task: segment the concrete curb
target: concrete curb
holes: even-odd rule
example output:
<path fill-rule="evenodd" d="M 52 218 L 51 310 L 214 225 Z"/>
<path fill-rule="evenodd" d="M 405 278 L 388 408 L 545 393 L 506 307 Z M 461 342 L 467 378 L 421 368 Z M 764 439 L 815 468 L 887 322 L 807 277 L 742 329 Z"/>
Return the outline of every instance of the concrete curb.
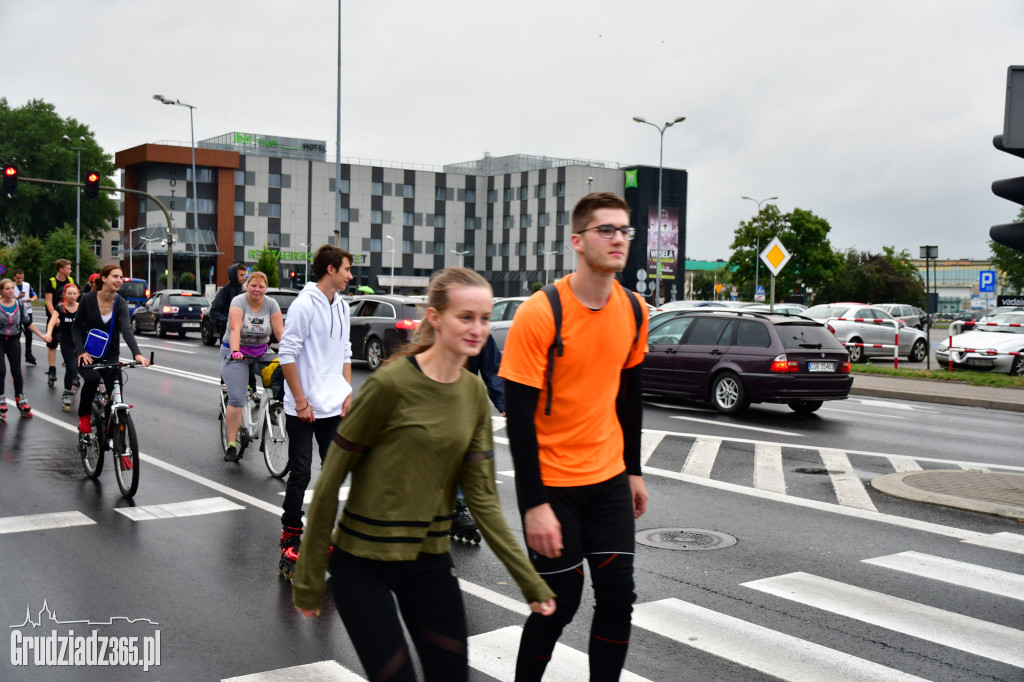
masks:
<path fill-rule="evenodd" d="M 926 490 L 909 485 L 903 481 L 908 477 L 931 473 L 972 473 L 967 471 L 928 470 L 924 471 L 899 472 L 882 475 L 871 480 L 871 486 L 883 493 L 908 500 L 1001 516 L 1024 521 L 1024 507 L 1005 503 L 999 503 Z M 992 473 L 991 475 L 1003 477 L 1018 477 L 1024 483 L 1024 474 Z"/>
<path fill-rule="evenodd" d="M 924 393 L 916 393 L 869 387 L 857 387 L 855 383 L 849 394 L 897 400 L 910 400 L 924 402 L 1010 411 L 1024 412 L 1024 395 L 1019 402 L 962 396 L 939 395 Z"/>

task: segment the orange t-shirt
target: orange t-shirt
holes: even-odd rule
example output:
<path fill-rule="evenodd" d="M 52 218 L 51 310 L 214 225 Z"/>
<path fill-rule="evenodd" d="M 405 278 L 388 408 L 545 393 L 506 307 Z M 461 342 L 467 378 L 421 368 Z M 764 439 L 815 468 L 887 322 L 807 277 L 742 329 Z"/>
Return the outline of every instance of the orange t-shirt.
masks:
<path fill-rule="evenodd" d="M 551 414 L 544 415 L 548 392 L 546 383 L 547 355 L 555 333 L 553 312 L 545 294 L 539 290 L 517 310 L 506 340 L 499 377 L 541 390 L 534 421 L 539 449 L 540 472 L 544 484 L 553 487 L 571 487 L 603 482 L 624 471 L 623 436 L 615 408 L 621 371 L 641 363 L 647 350 L 648 319 L 644 311 L 639 337 L 634 345 L 636 330 L 635 317 L 625 289 L 615 283 L 608 303 L 600 310 L 591 310 L 581 303 L 568 284 L 571 275 L 556 282 L 562 309 L 561 335 L 564 348 L 563 356 L 554 359 Z"/>

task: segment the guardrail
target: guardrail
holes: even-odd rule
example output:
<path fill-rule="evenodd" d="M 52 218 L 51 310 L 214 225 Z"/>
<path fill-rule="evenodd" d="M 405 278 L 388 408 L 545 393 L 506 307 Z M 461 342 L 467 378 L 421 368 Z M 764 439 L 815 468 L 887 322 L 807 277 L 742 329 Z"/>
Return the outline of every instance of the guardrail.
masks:
<path fill-rule="evenodd" d="M 900 323 L 894 319 L 874 318 L 827 318 L 826 325 L 832 321 L 859 322 L 873 324 L 892 323 L 894 327 L 894 344 L 876 344 L 854 343 L 844 343 L 844 346 L 849 347 L 876 348 L 893 348 L 894 352 L 893 356 L 894 368 L 898 368 L 898 359 L 899 345 L 898 340 Z"/>
<path fill-rule="evenodd" d="M 953 372 L 953 355 L 954 351 L 961 353 L 974 352 L 982 355 L 995 356 L 1002 355 L 1019 356 L 1023 354 L 1019 352 L 1007 352 L 1003 353 L 987 349 L 979 349 L 954 347 L 952 342 L 953 336 L 959 333 L 961 328 L 965 326 L 969 326 L 973 328 L 982 327 L 1000 327 L 1019 328 L 1024 327 L 1021 323 L 969 322 L 958 320 L 950 323 L 950 335 L 948 341 L 948 371 Z"/>

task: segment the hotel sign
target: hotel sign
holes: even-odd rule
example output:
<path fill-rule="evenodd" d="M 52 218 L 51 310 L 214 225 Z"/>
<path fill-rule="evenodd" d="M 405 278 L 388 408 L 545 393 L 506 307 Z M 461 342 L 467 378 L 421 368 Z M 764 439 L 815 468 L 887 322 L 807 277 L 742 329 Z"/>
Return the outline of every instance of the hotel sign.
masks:
<path fill-rule="evenodd" d="M 326 161 L 326 141 L 265 135 L 241 132 L 232 132 L 227 134 L 201 141 L 199 147 L 226 149 L 245 154 Z"/>

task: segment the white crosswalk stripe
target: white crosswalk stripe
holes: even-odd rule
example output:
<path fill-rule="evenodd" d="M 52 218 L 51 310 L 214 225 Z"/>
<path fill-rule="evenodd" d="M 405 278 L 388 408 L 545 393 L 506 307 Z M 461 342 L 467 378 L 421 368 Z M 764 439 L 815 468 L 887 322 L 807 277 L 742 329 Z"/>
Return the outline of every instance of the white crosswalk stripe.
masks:
<path fill-rule="evenodd" d="M 1024 600 L 1024 575 L 1022 575 L 911 551 L 863 560 L 864 563 L 883 567 L 923 577 L 1019 600 Z"/>
<path fill-rule="evenodd" d="M 681 473 L 710 479 L 712 469 L 715 462 L 721 441 L 717 439 L 709 439 L 699 438 L 694 441 Z"/>
<path fill-rule="evenodd" d="M 1024 667 L 1024 631 L 1018 630 L 901 598 L 888 595 L 803 572 L 797 572 L 784 575 L 742 583 L 746 587 L 786 599 L 942 645 L 1016 666 Z"/>
<path fill-rule="evenodd" d="M 60 512 L 18 516 L 0 518 L 0 534 L 44 530 L 95 524 L 96 522 L 79 512 L 75 511 Z"/>
<path fill-rule="evenodd" d="M 759 489 L 786 494 L 786 485 L 782 463 L 782 447 L 776 444 L 764 443 L 758 443 L 755 447 L 754 485 Z"/>
<path fill-rule="evenodd" d="M 923 679 L 854 656 L 676 599 L 665 600 L 637 605 L 633 617 L 634 626 L 644 628 L 680 643 L 783 680 L 806 682 L 818 682 L 825 678 L 869 682 L 877 680 L 909 681 Z"/>
<path fill-rule="evenodd" d="M 838 502 L 842 505 L 876 511 L 876 507 L 872 502 L 863 483 L 853 472 L 853 468 L 845 452 L 829 449 L 821 449 L 820 454 L 836 492 Z"/>
<path fill-rule="evenodd" d="M 365 682 L 365 678 L 349 670 L 333 660 L 307 664 L 224 679 L 222 682 L 290 682 L 294 680 L 302 680 L 306 682 Z"/>
<path fill-rule="evenodd" d="M 244 507 L 221 497 L 210 498 L 174 503 L 133 507 L 116 508 L 115 511 L 136 522 L 141 521 L 185 517 L 246 509 Z"/>
<path fill-rule="evenodd" d="M 646 464 L 648 460 L 664 438 L 663 434 L 645 432 L 641 434 L 641 463 Z"/>

